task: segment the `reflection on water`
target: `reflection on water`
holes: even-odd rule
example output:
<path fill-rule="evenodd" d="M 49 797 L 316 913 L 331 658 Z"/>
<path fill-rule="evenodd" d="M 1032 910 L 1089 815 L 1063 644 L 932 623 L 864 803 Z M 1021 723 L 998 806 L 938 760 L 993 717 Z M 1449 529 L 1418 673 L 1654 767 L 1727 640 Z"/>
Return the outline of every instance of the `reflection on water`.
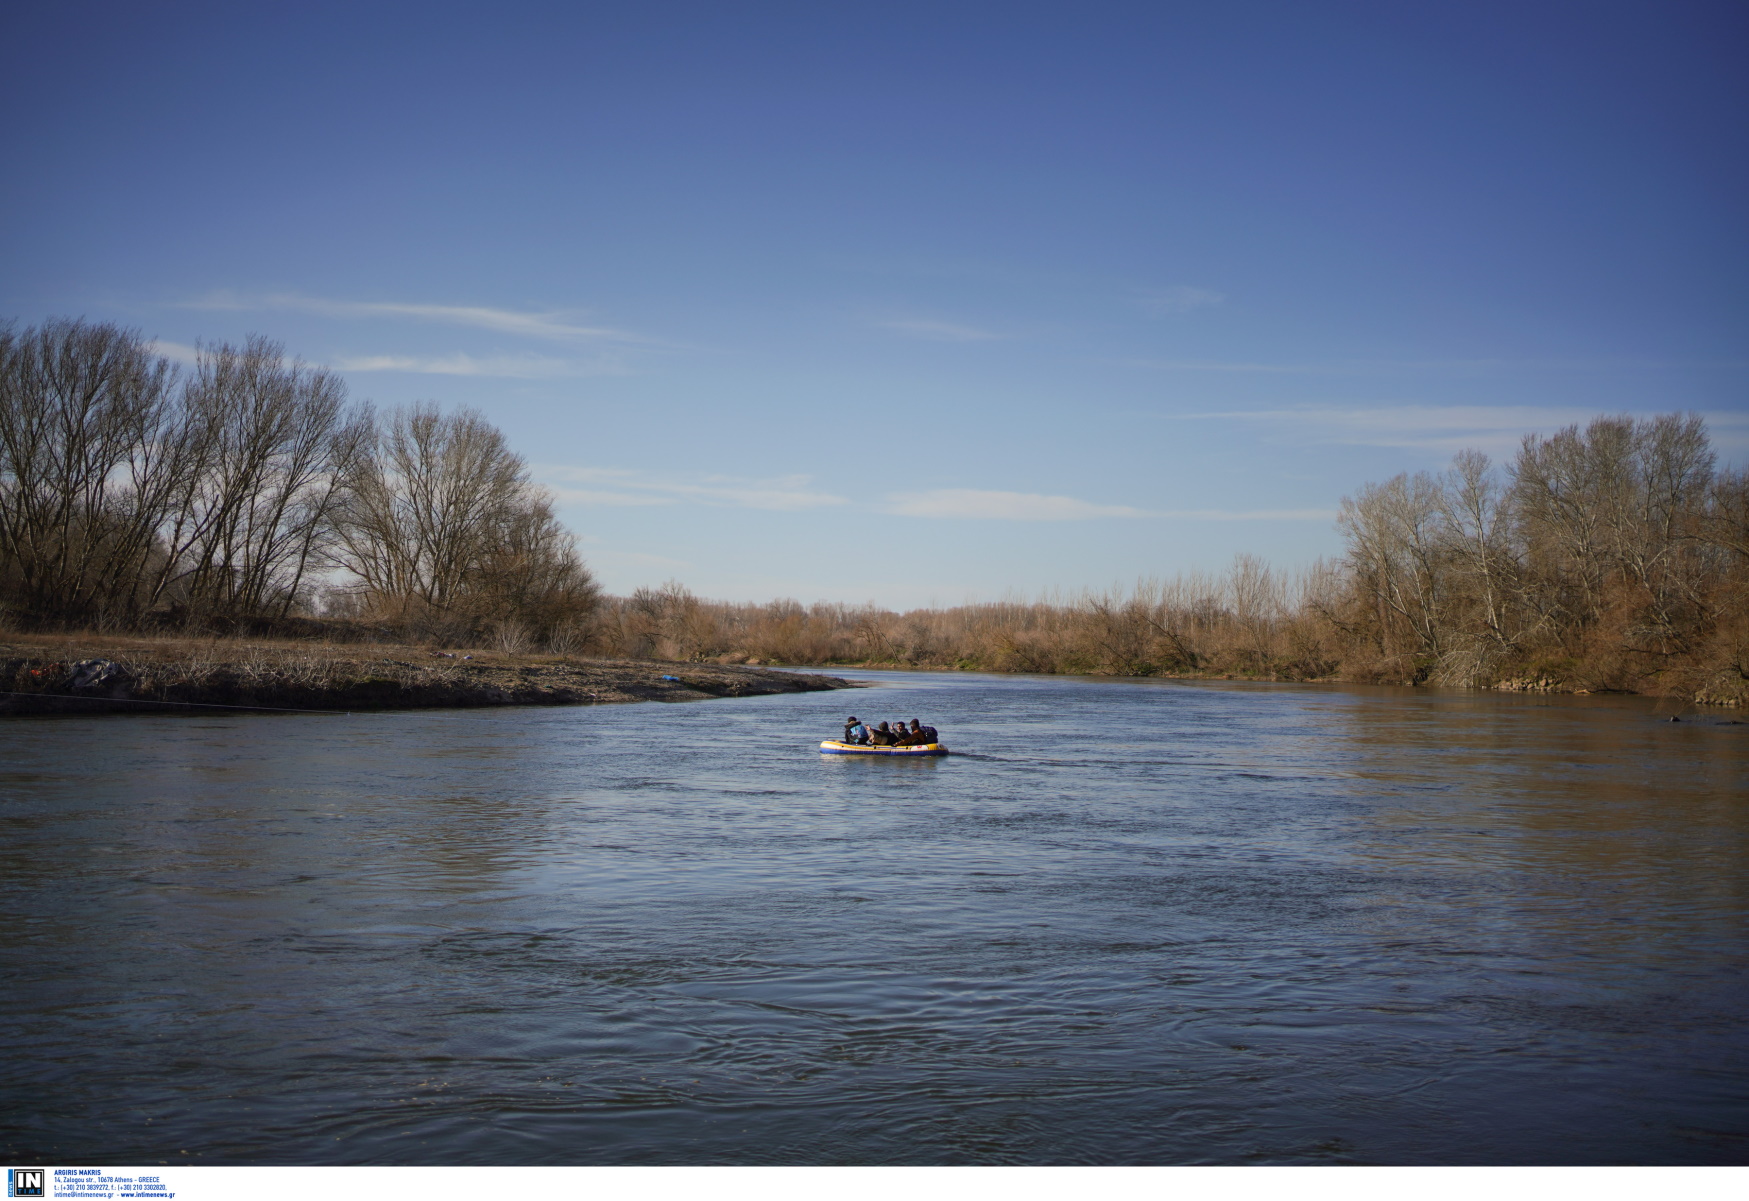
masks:
<path fill-rule="evenodd" d="M 1395 690 L 866 673 L 883 691 L 858 703 L 935 722 L 957 754 L 943 761 L 819 757 L 812 746 L 836 731 L 846 697 L 812 694 L 673 706 L 341 716 L 15 721 L 0 726 L 5 1045 L 0 1143 L 9 1159 L 69 1162 L 612 1163 L 1742 1162 L 1749 1154 L 1749 729 L 1709 715 L 1669 724 L 1650 702 Z"/>

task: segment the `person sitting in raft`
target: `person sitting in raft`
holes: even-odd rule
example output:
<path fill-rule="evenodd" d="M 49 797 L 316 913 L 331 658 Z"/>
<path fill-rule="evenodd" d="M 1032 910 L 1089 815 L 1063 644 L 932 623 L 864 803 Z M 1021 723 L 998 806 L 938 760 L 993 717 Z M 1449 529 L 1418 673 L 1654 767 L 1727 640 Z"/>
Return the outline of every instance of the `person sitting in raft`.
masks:
<path fill-rule="evenodd" d="M 867 745 L 869 737 L 869 730 L 855 715 L 847 717 L 842 740 L 845 744 L 856 745 Z"/>
<path fill-rule="evenodd" d="M 913 718 L 909 723 L 909 727 L 904 721 L 898 722 L 904 746 L 923 746 L 934 740 L 926 732 L 917 719 Z"/>
<path fill-rule="evenodd" d="M 880 746 L 891 746 L 896 745 L 895 735 L 889 730 L 887 722 L 883 721 L 869 734 L 869 745 Z"/>

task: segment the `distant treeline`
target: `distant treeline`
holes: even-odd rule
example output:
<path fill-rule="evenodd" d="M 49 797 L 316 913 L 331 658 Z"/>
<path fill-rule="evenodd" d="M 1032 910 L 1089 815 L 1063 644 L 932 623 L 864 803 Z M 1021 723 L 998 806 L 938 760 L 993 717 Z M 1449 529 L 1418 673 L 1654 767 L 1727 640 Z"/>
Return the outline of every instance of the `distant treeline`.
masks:
<path fill-rule="evenodd" d="M 262 339 L 204 347 L 187 371 L 152 351 L 135 333 L 104 324 L 52 320 L 34 328 L 0 327 L 0 619 L 27 628 L 282 629 L 326 606 L 403 631 L 463 638 L 502 629 L 545 638 L 589 616 L 598 591 L 549 504 L 497 430 L 471 411 L 447 416 L 421 405 L 380 415 L 350 402 L 337 375 L 287 359 L 279 345 Z"/>
<path fill-rule="evenodd" d="M 591 642 L 605 653 L 816 664 L 855 663 L 1003 671 L 1129 675 L 1198 674 L 1543 689 L 1650 692 L 1725 703 L 1749 701 L 1749 474 L 1719 470 L 1701 418 L 1668 414 L 1649 420 L 1605 416 L 1547 437 L 1527 436 L 1512 463 L 1497 468 L 1480 451 L 1462 451 L 1447 472 L 1403 474 L 1344 499 L 1338 523 L 1348 545 L 1345 558 L 1286 575 L 1245 554 L 1223 575 L 1188 574 L 1050 603 L 1000 603 L 898 613 L 868 606 L 736 605 L 699 600 L 677 584 L 610 601 L 595 617 Z"/>
<path fill-rule="evenodd" d="M 625 597 L 602 597 L 523 461 L 479 415 L 414 407 L 381 415 L 347 402 L 342 381 L 262 340 L 203 348 L 193 368 L 181 370 L 115 326 L 52 321 L 20 332 L 0 329 L 0 620 L 25 627 L 295 631 L 345 638 L 376 637 L 615 657 L 1128 675 L 1185 674 L 1657 693 L 1725 703 L 1749 702 L 1749 472 L 1721 469 L 1698 416 L 1602 417 L 1547 437 L 1529 435 L 1507 465 L 1465 450 L 1444 473 L 1403 474 L 1344 499 L 1339 520 L 1347 555 L 1287 574 L 1244 554 L 1222 575 L 1191 574 L 1052 601 L 996 603 L 900 613 L 873 606 L 720 603 L 697 598 L 678 582 Z"/>

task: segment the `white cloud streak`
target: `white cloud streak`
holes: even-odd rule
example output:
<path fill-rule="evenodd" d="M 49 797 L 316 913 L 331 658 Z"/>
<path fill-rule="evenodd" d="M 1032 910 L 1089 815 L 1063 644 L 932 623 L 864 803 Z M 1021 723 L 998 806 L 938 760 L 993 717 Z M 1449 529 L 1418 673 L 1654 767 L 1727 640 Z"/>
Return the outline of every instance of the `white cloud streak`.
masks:
<path fill-rule="evenodd" d="M 336 363 L 338 369 L 350 372 L 392 372 L 479 377 L 537 379 L 598 375 L 626 374 L 624 365 L 611 361 L 584 363 L 547 356 L 491 356 L 477 357 L 462 353 L 439 357 L 383 355 L 340 358 Z"/>
<path fill-rule="evenodd" d="M 627 374 L 627 367 L 608 356 L 592 363 L 537 355 L 478 357 L 458 353 L 440 357 L 389 355 L 342 357 L 330 364 L 333 369 L 349 373 L 396 372 L 492 378 L 538 379 Z M 200 347 L 164 340 L 156 340 L 147 344 L 150 351 L 178 363 L 192 366 L 199 361 Z"/>
<path fill-rule="evenodd" d="M 1165 371 L 1277 374 L 1348 374 L 1354 371 L 1328 365 L 1290 364 L 1277 364 L 1191 360 L 1120 359 L 1122 365 Z"/>
<path fill-rule="evenodd" d="M 1585 424 L 1598 414 L 1590 408 L 1539 406 L 1439 406 L 1407 405 L 1370 407 L 1313 407 L 1205 412 L 1170 415 L 1175 420 L 1238 421 L 1266 426 L 1277 434 L 1321 444 L 1397 447 L 1454 452 L 1471 446 L 1495 454 L 1511 453 L 1528 432 L 1549 432 L 1571 424 Z"/>
<path fill-rule="evenodd" d="M 1416 360 L 1369 359 L 1335 360 L 1324 362 L 1294 363 L 1181 359 L 1126 358 L 1110 360 L 1120 365 L 1171 372 L 1241 373 L 1323 376 L 1383 376 L 1406 373 L 1477 374 L 1501 371 L 1551 371 L 1558 372 L 1700 370 L 1739 371 L 1749 366 L 1749 362 L 1737 360 L 1684 361 L 1626 358 L 1559 359 L 1519 359 L 1491 358 Z"/>
<path fill-rule="evenodd" d="M 1245 422 L 1265 427 L 1274 438 L 1289 438 L 1308 444 L 1376 446 L 1452 453 L 1473 447 L 1501 459 L 1515 455 L 1526 433 L 1547 435 L 1570 425 L 1584 426 L 1601 414 L 1597 408 L 1572 406 L 1401 405 L 1397 406 L 1348 407 L 1328 406 L 1165 414 L 1168 420 Z M 1749 412 L 1705 411 L 1701 413 L 1716 449 L 1733 460 L 1749 451 Z M 1632 416 L 1644 418 L 1669 409 L 1629 411 Z"/>
<path fill-rule="evenodd" d="M 1004 340 L 1007 335 L 970 326 L 947 322 L 918 319 L 895 319 L 875 323 L 881 328 L 891 330 L 910 337 L 939 342 L 964 343 Z"/>
<path fill-rule="evenodd" d="M 712 475 L 679 480 L 626 469 L 548 465 L 536 467 L 536 474 L 564 501 L 585 505 L 624 506 L 668 505 L 689 502 L 715 506 L 791 512 L 850 504 L 849 499 L 812 489 L 810 476 L 798 475 L 758 480 Z"/>
<path fill-rule="evenodd" d="M 795 512 L 851 505 L 850 499 L 816 489 L 808 475 L 755 479 L 711 475 L 688 479 L 661 476 L 632 469 L 583 467 L 538 464 L 534 472 L 561 502 L 594 507 L 646 507 L 691 504 L 782 512 Z M 1333 509 L 1223 510 L 1215 509 L 1149 510 L 1123 505 L 1106 505 L 1066 496 L 994 490 L 940 489 L 890 494 L 869 511 L 937 520 L 1002 520 L 1034 523 L 1115 519 L 1210 521 L 1327 521 L 1336 517 Z"/>
<path fill-rule="evenodd" d="M 888 497 L 885 511 L 896 515 L 931 518 L 988 519 L 1036 522 L 1085 520 L 1100 518 L 1131 518 L 1145 516 L 1144 511 L 1127 506 L 1102 505 L 1066 496 L 965 489 L 938 489 L 924 492 L 895 493 Z"/>
<path fill-rule="evenodd" d="M 942 489 L 928 491 L 890 494 L 882 511 L 896 515 L 940 519 L 1001 520 L 1028 522 L 1081 521 L 1103 519 L 1150 519 L 1236 521 L 1257 520 L 1329 520 L 1335 517 L 1335 510 L 1314 509 L 1236 510 L 1149 510 L 1121 505 L 1105 505 L 1065 496 L 992 490 Z"/>
<path fill-rule="evenodd" d="M 149 352 L 178 363 L 192 365 L 199 361 L 199 348 L 185 344 L 160 339 L 149 342 L 146 347 Z"/>
<path fill-rule="evenodd" d="M 1707 423 L 1715 448 L 1732 460 L 1739 463 L 1749 462 L 1749 413 L 1708 411 L 1701 414 Z"/>
<path fill-rule="evenodd" d="M 679 501 L 677 497 L 642 493 L 616 492 L 577 488 L 548 484 L 547 489 L 562 503 L 593 507 L 639 507 L 673 505 Z"/>
<path fill-rule="evenodd" d="M 535 467 L 535 474 L 561 502 L 594 507 L 650 507 L 689 504 L 783 512 L 797 512 L 850 505 L 850 499 L 816 489 L 809 475 L 756 479 L 712 475 L 689 478 L 667 477 L 632 469 L 587 467 L 546 464 Z M 1336 517 L 1333 509 L 1222 510 L 1218 509 L 1149 510 L 1123 505 L 1106 505 L 1066 496 L 994 490 L 940 489 L 890 494 L 869 510 L 891 515 L 939 520 L 1001 520 L 1033 523 L 1117 519 L 1208 521 L 1328 521 Z"/>
<path fill-rule="evenodd" d="M 566 343 L 642 343 L 649 340 L 625 331 L 580 323 L 574 313 L 564 311 L 524 312 L 480 306 L 462 306 L 393 302 L 356 302 L 283 293 L 252 297 L 222 292 L 181 306 L 196 309 L 244 311 L 265 310 L 301 311 L 338 319 L 395 318 L 476 328 L 527 338 Z"/>
<path fill-rule="evenodd" d="M 1333 521 L 1338 514 L 1336 509 L 1215 510 L 1211 509 L 1195 510 L 1170 510 L 1153 512 L 1150 516 L 1167 519 L 1227 521 Z"/>

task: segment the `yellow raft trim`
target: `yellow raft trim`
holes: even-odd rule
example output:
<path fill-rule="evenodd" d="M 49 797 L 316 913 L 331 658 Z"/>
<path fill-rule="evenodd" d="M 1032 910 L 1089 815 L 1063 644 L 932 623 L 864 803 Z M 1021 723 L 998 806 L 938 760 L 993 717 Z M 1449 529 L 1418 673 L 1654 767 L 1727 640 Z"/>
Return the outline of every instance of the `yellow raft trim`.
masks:
<path fill-rule="evenodd" d="M 837 740 L 826 740 L 821 743 L 819 749 L 822 754 L 852 754 L 919 757 L 945 755 L 950 752 L 943 744 L 935 743 L 903 747 L 888 747 L 850 744 Z"/>

